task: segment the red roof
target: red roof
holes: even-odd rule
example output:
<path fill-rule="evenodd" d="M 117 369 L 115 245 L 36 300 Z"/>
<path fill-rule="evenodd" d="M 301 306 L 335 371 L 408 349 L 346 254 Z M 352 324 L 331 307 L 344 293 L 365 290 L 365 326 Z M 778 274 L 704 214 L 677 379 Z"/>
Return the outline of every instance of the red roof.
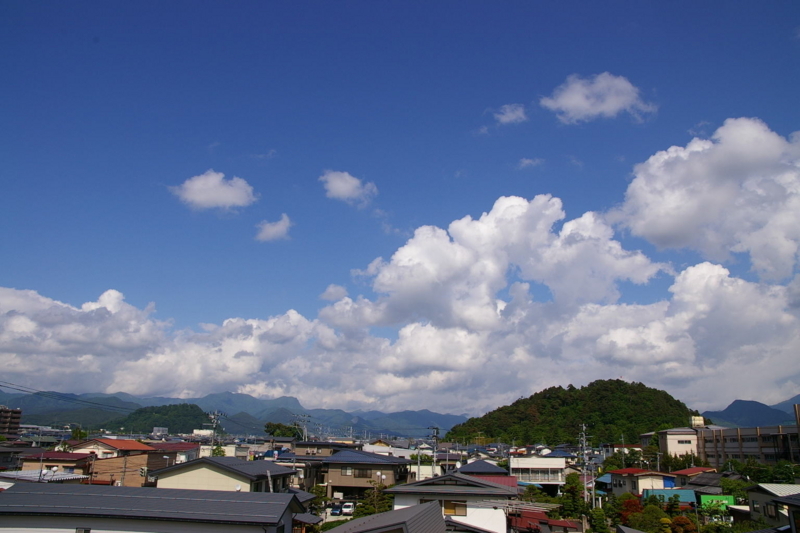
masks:
<path fill-rule="evenodd" d="M 154 451 L 155 449 L 147 445 L 134 440 L 114 439 L 97 438 L 86 442 L 98 442 L 115 449 L 127 451 Z"/>
<path fill-rule="evenodd" d="M 711 467 L 692 467 L 689 468 L 671 472 L 672 474 L 690 476 L 695 475 L 706 472 L 713 472 L 716 470 Z"/>
<path fill-rule="evenodd" d="M 160 451 L 185 451 L 197 449 L 200 447 L 200 443 L 182 442 L 160 442 L 158 443 L 149 443 L 153 448 Z"/>
<path fill-rule="evenodd" d="M 470 474 L 471 476 L 487 481 L 514 488 L 518 487 L 518 484 L 516 476 L 500 475 L 486 475 Z"/>
<path fill-rule="evenodd" d="M 633 474 L 633 475 L 645 472 L 648 472 L 645 469 L 629 467 L 630 468 L 625 468 L 611 471 L 607 473 L 613 474 L 626 475 Z"/>

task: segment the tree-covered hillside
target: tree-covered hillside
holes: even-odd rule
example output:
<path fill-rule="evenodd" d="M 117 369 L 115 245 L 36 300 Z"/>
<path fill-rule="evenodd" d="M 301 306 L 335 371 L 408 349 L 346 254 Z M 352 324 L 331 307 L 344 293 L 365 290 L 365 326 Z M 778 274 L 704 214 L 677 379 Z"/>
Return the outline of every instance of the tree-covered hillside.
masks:
<path fill-rule="evenodd" d="M 209 418 L 200 407 L 194 404 L 175 404 L 142 408 L 135 411 L 126 417 L 109 423 L 113 428 L 124 427 L 126 431 L 148 433 L 155 427 L 166 427 L 172 433 L 191 433 L 193 429 L 202 429 L 204 424 L 209 423 Z"/>
<path fill-rule="evenodd" d="M 452 428 L 444 439 L 473 443 L 478 438 L 523 444 L 545 443 L 552 445 L 562 443 L 576 443 L 581 429 L 581 424 L 586 424 L 591 443 L 614 442 L 619 443 L 623 435 L 626 443 L 639 443 L 639 434 L 662 429 L 689 425 L 691 416 L 699 414 L 663 391 L 651 388 L 639 383 L 630 383 L 620 380 L 598 380 L 584 387 L 551 387 L 526 398 L 522 398 L 508 406 L 501 407 L 478 418 L 473 418 Z"/>

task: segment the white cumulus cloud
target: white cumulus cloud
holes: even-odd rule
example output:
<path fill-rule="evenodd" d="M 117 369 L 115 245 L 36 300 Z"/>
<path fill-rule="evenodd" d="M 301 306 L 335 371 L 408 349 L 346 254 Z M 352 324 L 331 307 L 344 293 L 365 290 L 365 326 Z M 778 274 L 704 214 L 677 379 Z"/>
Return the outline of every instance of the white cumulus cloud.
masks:
<path fill-rule="evenodd" d="M 797 264 L 800 245 L 800 136 L 787 140 L 769 129 L 766 124 L 756 119 L 728 119 L 708 140 L 695 138 L 684 147 L 675 146 L 655 154 L 634 168 L 635 177 L 629 186 L 622 206 L 608 217 L 662 248 L 695 248 L 708 258 L 718 261 L 727 260 L 732 252 L 749 254 L 753 270 L 766 279 L 783 279 L 792 275 Z"/>
<path fill-rule="evenodd" d="M 326 289 L 320 296 L 321 299 L 331 301 L 336 301 L 346 297 L 348 293 L 346 289 L 342 286 L 334 284 L 330 284 Z"/>
<path fill-rule="evenodd" d="M 288 232 L 293 223 L 290 219 L 287 214 L 283 213 L 278 221 L 273 222 L 263 221 L 257 225 L 258 231 L 255 239 L 263 242 L 289 238 Z"/>
<path fill-rule="evenodd" d="M 178 186 L 170 187 L 171 191 L 184 203 L 195 209 L 206 209 L 217 208 L 228 209 L 238 207 L 244 207 L 253 204 L 257 199 L 252 187 L 244 179 L 237 177 L 226 180 L 223 173 L 216 172 L 211 169 L 202 174 L 190 178 Z"/>
<path fill-rule="evenodd" d="M 368 205 L 373 198 L 378 194 L 378 190 L 375 184 L 371 182 L 365 183 L 347 172 L 326 170 L 319 179 L 323 184 L 328 198 L 344 201 L 353 205 L 364 206 Z"/>
<path fill-rule="evenodd" d="M 544 163 L 544 160 L 540 158 L 521 158 L 518 163 L 517 168 L 521 170 L 522 169 L 535 167 L 540 165 Z"/>
<path fill-rule="evenodd" d="M 643 101 L 640 96 L 639 91 L 627 78 L 605 72 L 588 78 L 582 78 L 576 74 L 570 75 L 565 82 L 554 90 L 552 96 L 540 98 L 540 105 L 556 113 L 561 122 L 571 124 L 588 121 L 601 117 L 610 118 L 615 117 L 622 112 L 627 112 L 638 120 L 642 115 L 655 112 L 658 108 L 654 104 Z"/>
<path fill-rule="evenodd" d="M 499 110 L 493 114 L 496 121 L 502 125 L 513 124 L 525 122 L 528 120 L 524 104 L 507 104 L 502 106 L 501 106 Z"/>

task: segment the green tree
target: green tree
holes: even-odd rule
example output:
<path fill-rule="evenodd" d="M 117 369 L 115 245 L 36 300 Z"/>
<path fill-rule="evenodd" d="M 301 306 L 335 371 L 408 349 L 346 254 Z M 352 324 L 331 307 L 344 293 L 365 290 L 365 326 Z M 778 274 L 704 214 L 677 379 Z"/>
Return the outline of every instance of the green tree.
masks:
<path fill-rule="evenodd" d="M 637 497 L 630 493 L 624 493 L 618 498 L 620 506 L 620 519 L 623 525 L 630 525 L 630 518 L 634 515 L 642 513 L 644 509 Z"/>
<path fill-rule="evenodd" d="M 411 454 L 410 457 L 412 464 L 417 464 L 418 460 L 420 464 L 427 465 L 433 463 L 433 456 L 426 454 Z"/>
<path fill-rule="evenodd" d="M 722 478 L 720 481 L 720 486 L 723 494 L 733 496 L 737 504 L 742 503 L 747 501 L 747 497 L 746 488 L 753 485 L 753 484 L 743 480 Z"/>
<path fill-rule="evenodd" d="M 593 508 L 589 515 L 589 523 L 592 533 L 609 533 L 610 531 L 606 515 L 602 508 Z"/>
<path fill-rule="evenodd" d="M 384 512 L 391 511 L 393 506 L 393 497 L 384 492 L 387 486 L 374 480 L 368 481 L 372 485 L 372 489 L 367 490 L 363 500 L 356 507 L 353 518 L 358 518 Z"/>
<path fill-rule="evenodd" d="M 327 488 L 323 485 L 314 485 L 309 492 L 315 496 L 308 509 L 314 514 L 321 515 L 324 511 L 330 498 L 327 497 Z"/>
<path fill-rule="evenodd" d="M 566 476 L 565 483 L 562 489 L 561 503 L 563 516 L 566 518 L 579 518 L 588 513 L 588 507 L 584 499 L 584 487 L 580 480 L 580 476 L 576 473 L 571 473 Z"/>
<path fill-rule="evenodd" d="M 83 441 L 87 439 L 89 434 L 88 431 L 84 431 L 79 427 L 74 427 L 71 432 L 71 440 Z"/>
<path fill-rule="evenodd" d="M 298 437 L 300 434 L 300 430 L 298 427 L 281 423 L 267 422 L 265 425 L 264 429 L 266 433 L 275 437 Z"/>
<path fill-rule="evenodd" d="M 672 526 L 672 521 L 668 518 L 661 518 L 659 522 L 660 522 L 659 533 L 672 533 L 671 524 Z"/>
<path fill-rule="evenodd" d="M 670 518 L 675 517 L 680 514 L 680 495 L 674 495 L 667 500 L 666 507 L 666 511 Z"/>
<path fill-rule="evenodd" d="M 612 493 L 610 493 L 607 498 L 604 508 L 606 515 L 614 528 L 621 523 L 621 501 Z"/>
<path fill-rule="evenodd" d="M 631 514 L 628 519 L 629 525 L 632 528 L 649 533 L 659 533 L 661 526 L 661 519 L 668 518 L 667 514 L 658 506 L 652 505 L 648 505 L 644 507 L 643 512 Z"/>
<path fill-rule="evenodd" d="M 212 457 L 222 457 L 226 456 L 226 452 L 225 451 L 222 447 L 221 445 L 216 445 L 212 450 L 212 454 L 211 452 Z"/>

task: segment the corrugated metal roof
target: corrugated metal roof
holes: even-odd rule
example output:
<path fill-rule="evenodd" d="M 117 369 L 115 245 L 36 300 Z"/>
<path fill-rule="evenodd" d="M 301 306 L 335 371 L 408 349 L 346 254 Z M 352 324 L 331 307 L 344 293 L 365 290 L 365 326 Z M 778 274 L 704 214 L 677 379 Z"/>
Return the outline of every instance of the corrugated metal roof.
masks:
<path fill-rule="evenodd" d="M 800 494 L 800 485 L 794 484 L 768 484 L 762 483 L 757 486 L 767 491 L 774 495 L 779 497 L 795 495 L 796 494 Z"/>
<path fill-rule="evenodd" d="M 88 475 L 66 473 L 62 472 L 55 472 L 48 470 L 28 470 L 6 471 L 0 472 L 0 478 L 29 482 L 42 483 L 59 482 L 80 480 L 89 478 Z"/>
<path fill-rule="evenodd" d="M 285 493 L 260 493 L 127 487 L 114 487 L 87 485 L 61 485 L 32 483 L 28 484 L 18 484 L 4 491 L 0 500 L 0 515 L 50 515 L 98 517 L 250 524 L 276 524 L 288 508 L 294 512 L 303 512 L 303 508 L 293 495 Z"/>

